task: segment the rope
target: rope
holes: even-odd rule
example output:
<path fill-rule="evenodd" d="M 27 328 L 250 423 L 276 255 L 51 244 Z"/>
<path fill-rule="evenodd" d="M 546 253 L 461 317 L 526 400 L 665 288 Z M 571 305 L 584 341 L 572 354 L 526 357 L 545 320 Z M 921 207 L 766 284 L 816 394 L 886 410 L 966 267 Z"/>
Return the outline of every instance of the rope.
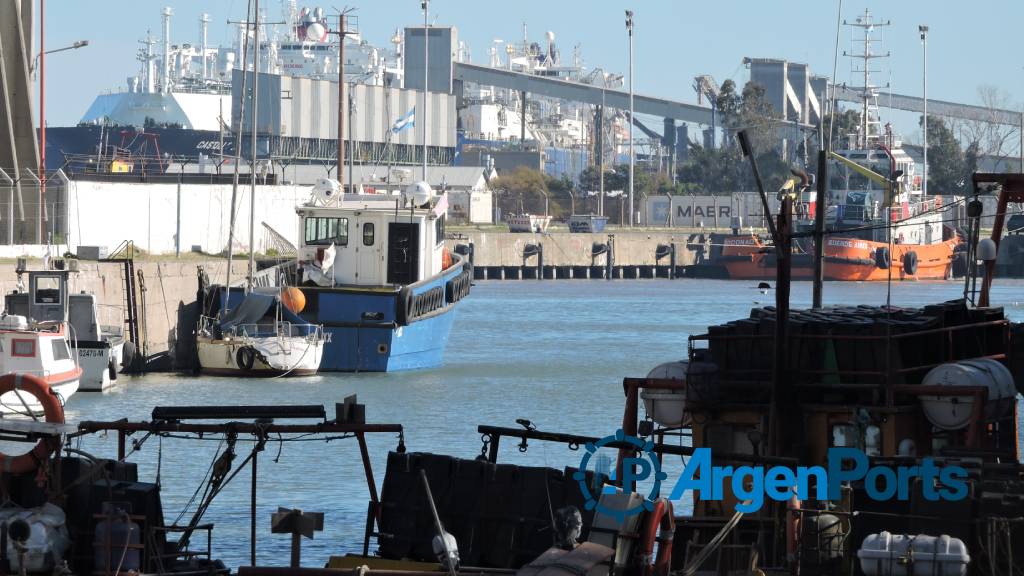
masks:
<path fill-rule="evenodd" d="M 694 576 L 700 567 L 718 548 L 729 534 L 736 526 L 745 514 L 737 510 L 733 516 L 685 568 L 681 572 L 681 576 Z M 742 503 L 747 506 L 752 501 L 748 499 Z"/>

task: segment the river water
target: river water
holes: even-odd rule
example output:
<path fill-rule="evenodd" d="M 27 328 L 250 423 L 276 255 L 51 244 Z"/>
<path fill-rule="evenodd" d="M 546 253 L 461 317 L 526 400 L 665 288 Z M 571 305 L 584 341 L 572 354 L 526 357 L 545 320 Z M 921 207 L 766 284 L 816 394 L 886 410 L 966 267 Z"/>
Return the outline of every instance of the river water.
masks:
<path fill-rule="evenodd" d="M 706 326 L 746 316 L 752 306 L 773 304 L 774 294 L 761 294 L 753 282 L 704 280 L 478 282 L 471 296 L 460 305 L 443 366 L 434 370 L 388 374 L 334 374 L 283 380 L 251 380 L 158 374 L 123 378 L 118 388 L 105 394 L 78 393 L 68 402 L 68 420 L 147 419 L 155 405 L 244 404 L 325 404 L 332 415 L 334 403 L 357 393 L 371 423 L 403 423 L 408 451 L 433 451 L 472 459 L 481 452 L 478 424 L 516 426 L 516 418 L 528 418 L 540 429 L 601 436 L 614 432 L 621 422 L 623 395 L 621 381 L 624 376 L 642 376 L 657 363 L 686 358 L 687 335 L 703 332 Z M 290 537 L 270 534 L 270 515 L 279 506 L 325 512 L 325 531 L 303 542 L 303 565 L 321 566 L 330 555 L 361 551 L 368 496 L 356 442 L 347 440 L 271 443 L 259 457 L 257 521 L 259 563 L 287 565 Z M 139 464 L 140 481 L 154 481 L 159 459 L 165 520 L 170 524 L 191 499 L 220 447 L 218 440 L 150 439 L 129 458 Z M 232 568 L 249 563 L 249 469 L 242 470 L 211 505 L 204 520 L 215 522 L 214 553 Z M 534 442 L 524 454 L 506 438 L 499 461 L 559 467 L 578 464 L 580 454 L 552 444 Z M 916 306 L 957 298 L 963 285 L 951 282 L 893 284 L 891 298 L 893 305 Z M 885 284 L 829 283 L 825 285 L 825 304 L 883 304 L 886 298 Z M 1000 280 L 993 291 L 993 302 L 1005 306 L 1010 319 L 1024 321 L 1024 283 Z M 387 451 L 396 448 L 397 437 L 387 434 L 368 438 L 378 487 L 383 479 Z M 85 438 L 80 446 L 96 455 L 114 457 L 116 444 L 113 436 Z M 792 289 L 793 307 L 809 307 L 812 285 L 798 281 Z M 249 453 L 248 444 L 239 442 L 237 464 Z"/>

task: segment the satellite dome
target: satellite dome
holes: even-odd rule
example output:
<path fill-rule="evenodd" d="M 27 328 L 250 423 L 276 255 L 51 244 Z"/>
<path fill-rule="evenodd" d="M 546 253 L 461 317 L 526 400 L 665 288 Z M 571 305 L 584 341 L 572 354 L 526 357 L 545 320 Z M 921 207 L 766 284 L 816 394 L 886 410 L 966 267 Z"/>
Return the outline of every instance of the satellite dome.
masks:
<path fill-rule="evenodd" d="M 413 207 L 418 207 L 427 203 L 432 195 L 432 191 L 428 183 L 420 181 L 409 185 L 403 193 L 407 202 L 411 199 Z"/>
<path fill-rule="evenodd" d="M 305 33 L 307 41 L 322 42 L 327 39 L 327 29 L 321 22 L 312 22 L 306 28 Z"/>

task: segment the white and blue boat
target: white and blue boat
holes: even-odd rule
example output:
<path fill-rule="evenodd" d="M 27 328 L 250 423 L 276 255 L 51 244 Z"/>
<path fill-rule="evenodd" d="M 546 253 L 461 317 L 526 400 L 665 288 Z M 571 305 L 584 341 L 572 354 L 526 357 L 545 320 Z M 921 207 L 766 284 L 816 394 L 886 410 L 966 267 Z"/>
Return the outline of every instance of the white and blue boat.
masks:
<path fill-rule="evenodd" d="M 302 291 L 301 306 L 292 306 L 307 322 L 323 326 L 326 338 L 320 371 L 395 371 L 440 366 L 459 302 L 471 292 L 472 266 L 465 255 L 449 252 L 444 243 L 447 195 L 434 195 L 425 181 L 413 184 L 398 194 L 340 194 L 338 182 L 322 179 L 315 187 L 310 202 L 297 208 L 299 223 L 297 257 L 290 284 Z"/>

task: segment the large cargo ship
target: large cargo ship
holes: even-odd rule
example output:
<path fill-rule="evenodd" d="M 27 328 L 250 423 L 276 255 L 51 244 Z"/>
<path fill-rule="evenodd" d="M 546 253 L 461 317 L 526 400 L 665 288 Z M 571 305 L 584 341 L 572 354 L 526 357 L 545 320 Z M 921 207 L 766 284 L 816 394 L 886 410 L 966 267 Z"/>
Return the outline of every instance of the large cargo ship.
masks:
<path fill-rule="evenodd" d="M 234 154 L 232 134 L 232 80 L 243 63 L 242 53 L 253 27 L 239 22 L 237 38 L 231 46 L 210 46 L 207 39 L 208 15 L 201 15 L 198 43 L 171 43 L 171 8 L 162 10 L 162 34 L 159 40 L 147 35 L 138 54 L 139 74 L 129 77 L 124 88 L 97 96 L 76 126 L 47 127 L 47 167 L 75 172 L 95 170 L 117 156 L 143 156 L 158 160 L 163 169 L 173 164 L 222 163 Z M 259 72 L 317 80 L 338 78 L 338 45 L 331 25 L 322 8 L 297 8 L 293 2 L 285 2 L 282 7 L 286 17 L 283 25 L 261 21 Z M 401 86 L 400 47 L 401 35 L 395 34 L 393 49 L 380 49 L 363 40 L 347 39 L 345 49 L 345 80 L 350 83 L 395 87 Z M 260 145 L 270 155 L 271 141 Z"/>

